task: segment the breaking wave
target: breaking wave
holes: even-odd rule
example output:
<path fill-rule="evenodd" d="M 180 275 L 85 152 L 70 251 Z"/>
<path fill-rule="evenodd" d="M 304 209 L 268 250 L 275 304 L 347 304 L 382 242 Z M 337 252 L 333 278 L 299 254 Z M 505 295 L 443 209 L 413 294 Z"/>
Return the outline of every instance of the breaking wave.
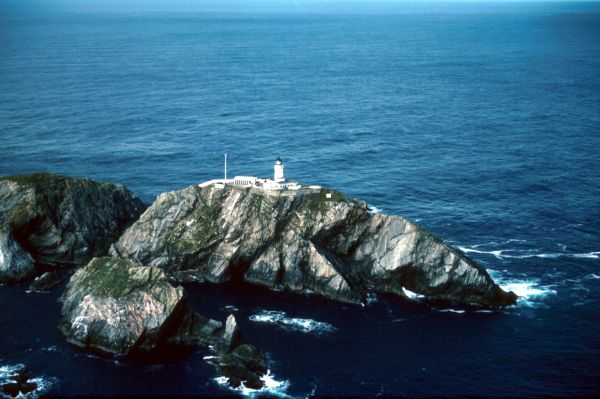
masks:
<path fill-rule="evenodd" d="M 533 307 L 541 304 L 543 299 L 549 296 L 557 294 L 557 292 L 552 285 L 542 285 L 538 279 L 534 278 L 523 279 L 506 277 L 496 271 L 491 269 L 487 269 L 490 275 L 497 284 L 505 291 L 511 291 L 518 295 L 517 306 L 522 306 Z"/>
<path fill-rule="evenodd" d="M 245 396 L 249 397 L 272 396 L 283 398 L 290 398 L 291 396 L 286 393 L 289 386 L 289 381 L 285 380 L 281 381 L 276 380 L 269 369 L 266 375 L 265 375 L 260 378 L 264 382 L 264 387 L 258 390 L 249 388 L 242 383 L 239 387 L 235 388 L 229 385 L 229 379 L 223 376 L 215 377 L 213 380 L 221 386 Z"/>
<path fill-rule="evenodd" d="M 27 380 L 27 382 L 36 384 L 36 389 L 26 394 L 21 393 L 16 397 L 20 398 L 35 399 L 48 392 L 52 386 L 56 384 L 58 380 L 55 378 L 35 377 Z M 6 365 L 0 366 L 0 385 L 12 381 L 11 377 L 17 374 L 25 368 L 25 365 L 21 364 L 16 364 L 12 365 Z M 1 391 L 0 392 L 0 398 L 11 398 L 13 397 Z"/>
<path fill-rule="evenodd" d="M 403 287 L 402 286 L 402 290 L 405 295 L 410 299 L 415 300 L 421 299 L 425 297 L 424 295 L 418 294 L 407 289 Z"/>
<path fill-rule="evenodd" d="M 476 253 L 480 254 L 491 255 L 499 259 L 507 259 L 514 258 L 518 259 L 535 258 L 549 258 L 554 259 L 564 257 L 592 259 L 600 259 L 600 251 L 596 251 L 584 253 L 554 252 L 540 252 L 536 250 L 528 249 L 523 250 L 517 249 L 503 249 L 486 251 L 478 248 L 486 244 L 482 244 L 469 247 L 457 246 L 463 253 Z"/>
<path fill-rule="evenodd" d="M 461 314 L 466 313 L 466 311 L 461 309 L 456 309 L 449 308 L 445 309 L 438 309 L 437 312 L 450 313 L 456 313 Z"/>
<path fill-rule="evenodd" d="M 287 331 L 296 331 L 304 333 L 315 333 L 320 334 L 333 332 L 337 329 L 332 325 L 328 323 L 316 321 L 311 319 L 307 319 L 291 317 L 288 317 L 284 311 L 275 311 L 263 310 L 251 316 L 248 319 L 255 322 L 268 323 L 273 324 Z"/>
<path fill-rule="evenodd" d="M 368 204 L 367 207 L 368 212 L 373 214 L 382 213 L 382 209 L 377 207 L 370 204 Z"/>

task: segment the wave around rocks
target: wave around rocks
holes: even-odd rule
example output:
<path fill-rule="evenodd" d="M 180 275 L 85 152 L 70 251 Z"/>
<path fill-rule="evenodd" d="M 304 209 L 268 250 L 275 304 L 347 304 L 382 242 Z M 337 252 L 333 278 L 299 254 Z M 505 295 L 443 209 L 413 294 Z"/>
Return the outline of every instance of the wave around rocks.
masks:
<path fill-rule="evenodd" d="M 238 388 L 233 388 L 229 383 L 229 379 L 223 376 L 217 377 L 213 379 L 219 386 L 223 387 L 247 397 L 258 397 L 263 396 L 285 398 L 291 398 L 291 396 L 287 394 L 287 390 L 290 384 L 289 381 L 285 380 L 280 381 L 275 379 L 270 369 L 268 373 L 261 377 L 261 380 L 264 384 L 263 388 L 257 390 L 246 387 L 243 383 Z"/>
<path fill-rule="evenodd" d="M 492 277 L 499 285 L 502 289 L 512 291 L 519 296 L 519 299 L 516 306 L 536 307 L 542 304 L 542 300 L 549 296 L 557 294 L 557 292 L 552 285 L 542 285 L 539 279 L 535 278 L 519 278 L 507 277 L 495 270 L 491 269 L 487 269 Z"/>
<path fill-rule="evenodd" d="M 26 394 L 19 393 L 18 398 L 35 399 L 48 392 L 58 381 L 58 379 L 53 377 L 49 378 L 45 377 L 36 377 L 34 378 L 29 378 L 27 382 L 36 384 L 36 389 Z M 0 386 L 11 381 L 11 377 L 18 373 L 26 367 L 22 364 L 13 364 L 11 365 L 4 365 L 0 366 Z M 0 398 L 11 398 L 13 397 L 5 393 L 0 388 Z"/>
<path fill-rule="evenodd" d="M 281 311 L 263 310 L 250 316 L 249 319 L 254 322 L 269 323 L 274 325 L 287 331 L 292 331 L 306 333 L 310 333 L 323 334 L 332 332 L 336 330 L 334 326 L 328 323 L 316 321 L 311 319 L 288 317 L 285 312 Z"/>
<path fill-rule="evenodd" d="M 475 245 L 469 247 L 461 246 L 456 247 L 466 254 L 473 253 L 487 255 L 491 255 L 499 259 L 516 259 L 539 258 L 545 258 L 554 259 L 566 257 L 568 258 L 591 259 L 600 259 L 600 251 L 582 252 L 583 253 L 560 251 L 562 252 L 544 252 L 534 249 L 524 249 L 512 248 L 487 250 L 479 248 L 489 245 L 498 245 L 503 243 L 490 242 L 490 243 Z M 525 242 L 525 240 L 509 240 L 504 243 L 517 242 Z"/>

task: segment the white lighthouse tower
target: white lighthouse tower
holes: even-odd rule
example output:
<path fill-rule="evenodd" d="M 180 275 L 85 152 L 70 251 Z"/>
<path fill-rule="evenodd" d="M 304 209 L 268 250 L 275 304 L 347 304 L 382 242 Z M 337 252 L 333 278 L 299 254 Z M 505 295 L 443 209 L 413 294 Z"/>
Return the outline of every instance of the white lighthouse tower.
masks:
<path fill-rule="evenodd" d="M 284 166 L 282 161 L 280 157 L 278 157 L 275 162 L 274 169 L 274 181 L 279 183 L 284 182 L 285 182 L 284 173 Z"/>

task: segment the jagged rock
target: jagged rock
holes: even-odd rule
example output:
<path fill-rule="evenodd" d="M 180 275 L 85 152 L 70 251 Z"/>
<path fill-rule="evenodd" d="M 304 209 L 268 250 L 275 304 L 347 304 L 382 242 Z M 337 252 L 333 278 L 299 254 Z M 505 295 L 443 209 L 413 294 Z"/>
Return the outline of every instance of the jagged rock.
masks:
<path fill-rule="evenodd" d="M 4 283 L 18 281 L 30 277 L 35 273 L 35 269 L 33 259 L 29 254 L 22 249 L 18 242 L 14 240 L 10 232 L 0 228 L 0 283 Z"/>
<path fill-rule="evenodd" d="M 111 243 L 117 239 L 125 228 L 138 218 L 145 208 L 142 202 L 122 185 L 96 182 L 88 179 L 79 179 L 44 173 L 30 175 L 6 177 L 0 178 L 0 227 L 9 232 L 25 251 L 32 255 L 36 263 L 51 265 L 78 265 L 87 263 L 92 257 L 106 254 Z"/>
<path fill-rule="evenodd" d="M 71 278 L 61 299 L 63 303 L 60 329 L 70 343 L 85 349 L 115 355 L 144 356 L 147 360 L 158 354 L 184 348 L 192 349 L 197 346 L 214 347 L 220 359 L 233 353 L 241 344 L 253 348 L 245 350 L 247 355 L 244 359 L 229 359 L 227 364 L 235 364 L 237 368 L 227 372 L 244 382 L 250 378 L 255 385 L 257 378 L 261 385 L 259 370 L 254 363 L 265 363 L 264 358 L 257 349 L 243 342 L 235 320 L 232 316 L 228 317 L 225 328 L 221 322 L 205 318 L 192 311 L 188 306 L 185 293 L 182 287 L 175 288 L 169 283 L 164 271 L 155 267 L 145 267 L 130 260 L 108 257 L 95 258 L 86 266 L 76 271 Z"/>
<path fill-rule="evenodd" d="M 228 383 L 234 387 L 238 387 L 243 382 L 246 387 L 254 389 L 260 389 L 264 384 L 261 379 L 268 371 L 266 360 L 260 352 L 251 345 L 245 344 L 241 344 L 226 354 L 220 357 L 217 363 L 217 369 L 220 374 L 228 378 Z"/>
<path fill-rule="evenodd" d="M 231 187 L 220 189 L 210 186 L 202 188 L 195 185 L 184 189 L 161 194 L 136 223 L 130 226 L 110 250 L 111 255 L 129 258 L 149 265 L 160 267 L 171 273 L 183 273 L 213 282 L 221 282 L 238 278 L 256 284 L 298 292 L 310 291 L 337 300 L 356 303 L 365 302 L 369 292 L 390 293 L 404 296 L 404 288 L 427 297 L 456 303 L 490 306 L 503 306 L 516 303 L 516 294 L 505 292 L 493 282 L 486 270 L 457 249 L 449 246 L 417 225 L 401 217 L 370 213 L 365 202 L 346 198 L 335 191 L 329 198 L 326 191 L 289 194 Z"/>
<path fill-rule="evenodd" d="M 113 354 L 128 354 L 133 351 L 152 351 L 177 328 L 187 313 L 183 288 L 169 285 L 163 270 L 142 266 L 128 260 L 106 257 L 94 259 L 85 267 L 77 271 L 72 277 L 61 299 L 63 303 L 61 329 L 68 341 L 78 346 Z"/>
<path fill-rule="evenodd" d="M 218 353 L 227 353 L 243 343 L 244 341 L 241 332 L 234 315 L 229 315 L 226 321 L 225 328 L 221 337 L 215 348 Z"/>
<path fill-rule="evenodd" d="M 37 384 L 29 381 L 30 377 L 29 372 L 26 367 L 21 365 L 20 369 L 17 369 L 15 374 L 8 377 L 5 382 L 0 385 L 4 394 L 8 395 L 12 397 L 16 397 L 20 395 L 26 395 L 27 393 L 35 391 L 37 388 Z"/>
<path fill-rule="evenodd" d="M 44 272 L 41 276 L 36 277 L 34 281 L 30 284 L 29 289 L 30 291 L 39 292 L 48 292 L 63 281 L 61 274 L 57 271 Z"/>

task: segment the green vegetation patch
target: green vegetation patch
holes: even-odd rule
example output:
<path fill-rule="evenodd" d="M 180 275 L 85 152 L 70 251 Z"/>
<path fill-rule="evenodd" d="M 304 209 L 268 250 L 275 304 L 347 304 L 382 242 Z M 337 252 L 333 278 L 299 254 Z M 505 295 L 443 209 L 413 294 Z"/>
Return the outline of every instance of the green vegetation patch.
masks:
<path fill-rule="evenodd" d="M 186 226 L 187 219 L 177 227 L 176 231 L 168 238 L 168 242 L 175 250 L 183 252 L 190 252 L 201 248 L 205 245 L 210 243 L 221 236 L 221 230 L 219 224 L 219 218 L 221 210 L 221 204 L 217 200 L 213 204 L 204 204 L 195 210 L 191 218 L 193 221 L 190 226 Z"/>
<path fill-rule="evenodd" d="M 341 192 L 333 190 L 327 189 L 321 189 L 319 192 L 306 195 L 306 208 L 310 214 L 314 214 L 325 213 L 329 204 L 327 203 L 346 201 L 346 196 Z M 328 194 L 330 194 L 330 198 L 328 198 Z"/>
<path fill-rule="evenodd" d="M 119 298 L 125 296 L 138 287 L 142 282 L 131 277 L 130 270 L 133 267 L 141 267 L 128 260 L 110 257 L 95 258 L 83 269 L 79 273 L 83 273 L 83 277 L 78 280 L 78 286 L 83 288 L 91 293 L 101 296 Z"/>

